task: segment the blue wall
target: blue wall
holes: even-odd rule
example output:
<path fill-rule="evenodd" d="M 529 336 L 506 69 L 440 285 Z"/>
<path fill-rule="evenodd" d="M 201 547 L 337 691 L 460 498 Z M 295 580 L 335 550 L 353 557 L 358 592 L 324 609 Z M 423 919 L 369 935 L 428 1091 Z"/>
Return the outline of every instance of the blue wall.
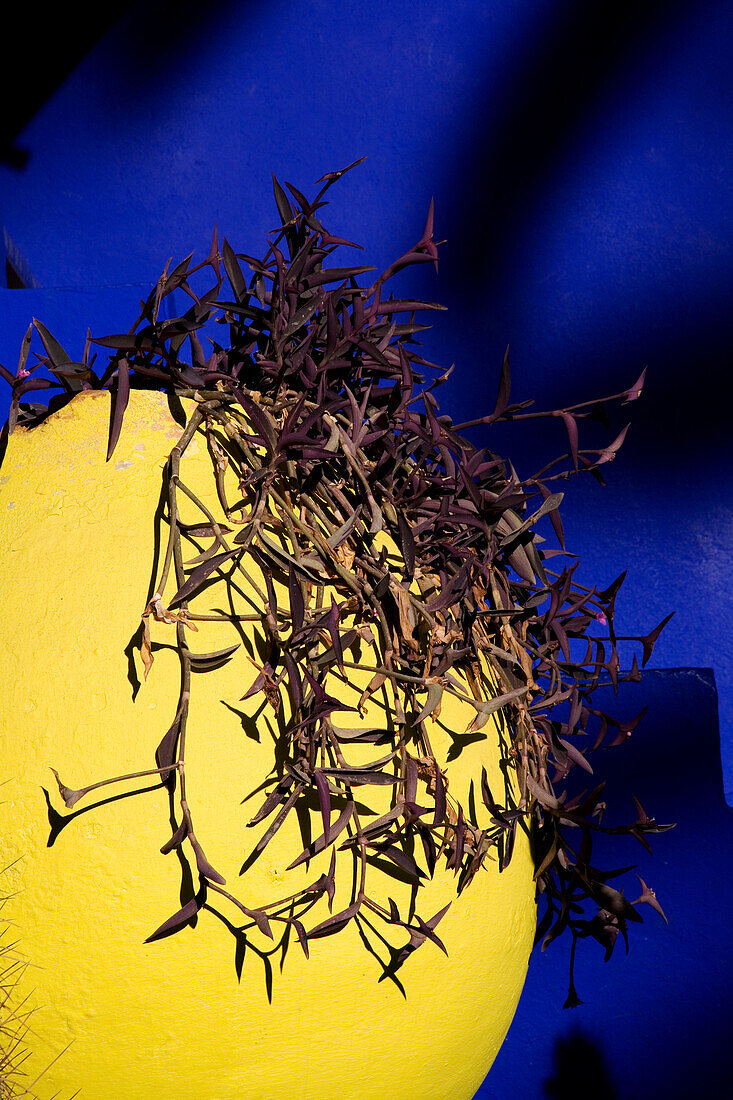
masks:
<path fill-rule="evenodd" d="M 721 798 L 715 682 L 709 670 L 679 669 L 649 672 L 640 685 L 624 685 L 614 703 L 618 713 L 633 715 L 645 704 L 650 707 L 641 732 L 620 749 L 603 752 L 603 773 L 622 813 L 639 791 L 660 822 L 677 821 L 676 829 L 653 839 L 654 859 L 636 845 L 609 843 L 603 851 L 602 867 L 625 866 L 637 860 L 641 877 L 654 886 L 670 925 L 644 906 L 644 924 L 632 929 L 628 959 L 620 942 L 605 966 L 593 941 L 579 944 L 576 984 L 584 1005 L 567 1012 L 561 1006 L 567 981 L 568 945 L 559 942 L 532 956 L 525 989 L 506 1042 L 476 1100 L 539 1100 L 544 1096 L 566 1100 L 679 1100 L 689 1097 L 711 1097 L 722 1089 L 730 1070 L 730 1024 L 733 1001 L 730 985 L 729 915 L 733 892 L 725 867 L 733 844 L 733 816 Z M 659 757 L 670 744 L 679 747 L 679 763 L 673 756 Z"/>
<path fill-rule="evenodd" d="M 424 268 L 410 275 L 410 291 L 448 304 L 427 341 L 430 359 L 457 366 L 442 401 L 458 421 L 491 408 L 503 348 L 510 343 L 516 395 L 548 408 L 624 389 L 648 366 L 646 397 L 630 408 L 634 425 L 603 490 L 590 479 L 568 487 L 565 521 L 568 545 L 582 557 L 580 579 L 605 585 L 628 566 L 617 612 L 633 634 L 677 611 L 654 650 L 653 667 L 707 669 L 700 713 L 690 708 L 695 680 L 680 680 L 675 711 L 665 710 L 666 690 L 655 690 L 640 743 L 677 746 L 679 773 L 655 785 L 653 760 L 639 750 L 639 791 L 659 794 L 650 811 L 682 822 L 677 832 L 658 839 L 654 861 L 639 849 L 642 876 L 660 889 L 675 918 L 670 931 L 651 912 L 628 962 L 595 963 L 585 979 L 585 1006 L 562 1015 L 562 947 L 532 961 L 529 988 L 501 1059 L 480 1097 L 539 1099 L 553 1073 L 553 1042 L 576 1027 L 600 1048 L 621 1097 L 635 1096 L 631 1066 L 644 1043 L 653 1049 L 673 1024 L 666 1014 L 646 1007 L 644 988 L 678 996 L 687 1033 L 697 1042 L 714 1033 L 725 994 L 716 983 L 723 929 L 692 934 L 692 916 L 732 901 L 713 869 L 726 856 L 723 784 L 733 804 L 733 515 L 725 358 L 731 327 L 723 296 L 730 267 L 730 5 L 701 1 L 564 3 L 559 0 L 374 0 L 371 6 L 334 0 L 147 3 L 132 6 L 18 138 L 30 156 L 22 172 L 0 167 L 0 216 L 42 290 L 0 292 L 0 361 L 12 368 L 30 315 L 38 315 L 77 355 L 89 323 L 96 334 L 130 324 L 138 300 L 169 258 L 207 251 L 214 222 L 239 250 L 256 253 L 274 221 L 270 171 L 306 189 L 323 173 L 364 155 L 369 159 L 333 190 L 328 226 L 366 245 L 364 262 L 383 265 L 418 239 L 431 195 L 435 195 L 438 236 L 448 238 L 438 276 Z M 512 451 L 519 469 L 530 472 L 564 445 L 563 433 L 511 427 L 477 439 Z M 711 876 L 701 883 L 690 832 L 681 840 L 686 810 L 677 802 L 683 775 L 710 814 L 705 850 Z M 647 1079 L 646 1100 L 680 1095 L 682 1036 L 669 1063 Z M 683 750 L 687 738 L 703 745 L 707 769 L 690 778 Z M 724 781 L 716 757 L 712 673 L 719 690 Z M 531 1067 L 526 1056 L 528 1036 L 548 1037 Z M 520 1090 L 506 1067 L 513 1057 L 526 1067 Z M 634 999 L 644 1006 L 644 1018 L 631 1037 Z M 705 1007 L 702 987 L 713 982 L 712 1007 Z M 716 1047 L 710 1073 L 722 1064 Z"/>

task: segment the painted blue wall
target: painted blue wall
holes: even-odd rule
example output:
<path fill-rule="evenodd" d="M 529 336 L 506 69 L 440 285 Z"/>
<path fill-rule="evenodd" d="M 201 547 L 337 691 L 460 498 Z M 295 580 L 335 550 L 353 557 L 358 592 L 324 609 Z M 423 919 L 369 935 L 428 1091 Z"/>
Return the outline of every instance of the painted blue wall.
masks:
<path fill-rule="evenodd" d="M 568 945 L 557 942 L 544 953 L 534 952 L 519 1008 L 497 1060 L 475 1100 L 678 1100 L 723 1094 L 730 1070 L 730 1024 L 733 1002 L 730 985 L 729 915 L 733 892 L 726 866 L 733 843 L 733 816 L 722 800 L 717 735 L 717 702 L 714 679 L 709 669 L 679 669 L 649 672 L 640 685 L 624 685 L 613 703 L 617 713 L 632 716 L 645 704 L 650 708 L 638 735 L 621 748 L 603 752 L 603 774 L 622 813 L 643 787 L 643 800 L 661 822 L 677 821 L 676 829 L 653 839 L 654 858 L 647 857 L 640 846 L 609 842 L 599 865 L 619 868 L 637 860 L 641 876 L 655 888 L 670 925 L 644 906 L 644 924 L 631 930 L 629 958 L 619 942 L 610 961 L 604 965 L 594 941 L 579 944 L 575 981 L 584 1004 L 566 1012 L 561 1008 L 567 981 Z M 661 753 L 671 745 L 678 746 L 679 760 Z"/>
<path fill-rule="evenodd" d="M 205 6 L 152 0 L 132 6 L 18 138 L 30 156 L 22 172 L 0 167 L 0 217 L 36 277 L 40 291 L 0 291 L 0 362 L 12 367 L 30 315 L 37 315 L 77 354 L 87 332 L 127 328 L 139 299 L 170 257 L 207 252 L 214 222 L 239 250 L 256 253 L 274 221 L 270 171 L 306 189 L 323 173 L 364 155 L 369 159 L 333 190 L 328 226 L 366 245 L 364 262 L 383 265 L 418 239 L 431 195 L 435 195 L 438 236 L 447 238 L 440 269 L 410 273 L 410 290 L 449 305 L 426 340 L 430 358 L 457 367 L 442 402 L 458 421 L 492 407 L 501 354 L 511 344 L 516 396 L 549 408 L 625 388 L 648 366 L 645 400 L 629 407 L 633 428 L 603 490 L 590 479 L 568 487 L 565 521 L 569 547 L 582 557 L 580 579 L 606 585 L 625 567 L 630 573 L 616 605 L 631 634 L 677 611 L 654 650 L 653 667 L 710 669 L 695 710 L 694 677 L 657 690 L 639 743 L 676 746 L 679 771 L 655 785 L 652 756 L 634 757 L 643 793 L 650 789 L 681 829 L 657 840 L 657 861 L 640 852 L 643 876 L 661 891 L 675 921 L 668 931 L 651 912 L 629 962 L 595 963 L 584 979 L 587 1004 L 562 1014 L 562 950 L 533 960 L 527 996 L 481 1100 L 539 1099 L 553 1073 L 553 1043 L 578 1027 L 605 1060 L 619 1096 L 676 1097 L 685 1073 L 682 1034 L 653 1078 L 631 1074 L 642 1046 L 655 1050 L 675 1023 L 648 998 L 677 998 L 683 1031 L 698 1043 L 715 1032 L 727 993 L 717 984 L 724 930 L 714 923 L 698 936 L 690 921 L 700 911 L 730 911 L 730 888 L 714 870 L 728 855 L 723 785 L 733 803 L 733 512 L 727 399 L 730 322 L 724 301 L 730 269 L 731 7 L 716 0 L 582 2 L 578 0 L 376 0 L 372 3 L 214 0 Z M 510 451 L 526 473 L 564 446 L 562 433 L 513 427 L 475 438 Z M 683 833 L 682 778 L 709 816 Z M 704 748 L 705 767 L 690 776 L 684 748 L 688 738 Z M 712 673 L 719 691 L 724 781 L 717 756 Z M 528 1036 L 548 1039 L 529 1064 Z M 708 1073 L 720 1072 L 724 1051 L 714 1047 Z M 643 1006 L 643 1019 L 632 1034 L 634 1000 Z M 703 834 L 706 864 L 691 855 Z M 520 1084 L 511 1077 L 517 1058 L 525 1069 Z M 712 982 L 712 1008 L 702 997 Z"/>

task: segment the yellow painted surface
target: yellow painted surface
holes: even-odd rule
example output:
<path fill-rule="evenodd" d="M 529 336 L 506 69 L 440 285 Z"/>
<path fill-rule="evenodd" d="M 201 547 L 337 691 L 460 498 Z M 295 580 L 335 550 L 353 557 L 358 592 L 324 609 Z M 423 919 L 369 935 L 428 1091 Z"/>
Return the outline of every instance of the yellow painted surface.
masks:
<path fill-rule="evenodd" d="M 162 394 L 133 394 L 113 461 L 105 463 L 109 395 L 83 394 L 32 432 L 14 433 L 0 472 L 0 872 L 0 894 L 12 895 L 0 915 L 10 922 L 0 943 L 12 944 L 9 957 L 28 962 L 12 999 L 31 1009 L 18 1095 L 41 1073 L 28 1095 L 66 1100 L 78 1089 L 85 1100 L 470 1100 L 484 1078 L 509 1026 L 524 981 L 535 921 L 531 858 L 523 833 L 507 872 L 490 864 L 457 899 L 453 875 L 441 866 L 418 892 L 417 911 L 426 919 L 453 900 L 438 930 L 450 954 L 427 942 L 398 971 L 405 995 L 389 980 L 378 982 L 384 966 L 366 950 L 355 927 L 312 943 L 308 961 L 293 936 L 282 965 L 281 924 L 273 942 L 255 930 L 242 961 L 236 954 L 237 909 L 213 892 L 195 927 L 149 945 L 143 940 L 180 906 L 182 864 L 177 854 L 159 854 L 170 833 L 168 795 L 161 787 L 134 796 L 102 801 L 155 782 L 149 778 L 100 789 L 67 811 L 58 795 L 50 765 L 70 788 L 154 766 L 153 754 L 174 713 L 179 679 L 174 627 L 154 624 L 155 664 L 133 702 L 125 651 L 147 601 L 154 553 L 154 512 L 166 456 L 179 433 Z M 245 654 L 255 641 L 255 626 L 247 626 L 241 647 L 227 667 L 194 679 L 187 745 L 189 800 L 198 837 L 232 893 L 251 906 L 287 896 L 327 869 L 330 851 L 291 872 L 285 869 L 303 845 L 294 813 L 258 861 L 240 878 L 239 867 L 266 825 L 246 828 L 264 796 L 256 790 L 273 768 L 273 712 L 264 710 L 250 723 L 260 703 L 239 701 L 256 674 Z M 500 791 L 499 730 L 491 723 L 455 757 L 455 745 L 473 712 L 452 699 L 429 728 L 434 750 L 447 764 L 450 794 L 465 800 L 484 762 L 493 789 Z M 221 516 L 212 486 L 210 457 L 199 438 L 183 461 L 182 478 Z M 234 641 L 231 624 L 204 624 L 188 636 L 192 649 L 205 653 Z M 392 896 L 406 917 L 411 890 L 374 870 L 366 885 L 380 903 Z M 352 860 L 340 853 L 334 911 L 350 901 Z M 344 703 L 353 703 L 369 675 L 355 673 L 330 687 Z M 224 606 L 221 585 L 199 595 L 191 608 L 202 613 Z M 71 818 L 50 845 L 45 786 L 56 814 Z M 345 711 L 333 714 L 336 725 L 375 724 L 380 702 L 363 718 Z M 344 752 L 353 764 L 384 755 L 384 746 Z M 382 811 L 383 788 L 360 788 L 371 811 Z M 304 919 L 309 929 L 329 915 L 325 898 Z M 375 921 L 380 936 L 401 947 L 407 936 Z M 185 522 L 204 522 L 192 503 L 180 502 Z M 385 943 L 370 933 L 373 950 L 385 960 Z M 475 801 L 482 825 L 487 818 L 477 789 Z M 312 836 L 323 831 L 316 811 L 312 813 Z M 272 1003 L 265 988 L 268 967 L 272 972 Z M 244 585 L 238 610 L 249 609 Z"/>

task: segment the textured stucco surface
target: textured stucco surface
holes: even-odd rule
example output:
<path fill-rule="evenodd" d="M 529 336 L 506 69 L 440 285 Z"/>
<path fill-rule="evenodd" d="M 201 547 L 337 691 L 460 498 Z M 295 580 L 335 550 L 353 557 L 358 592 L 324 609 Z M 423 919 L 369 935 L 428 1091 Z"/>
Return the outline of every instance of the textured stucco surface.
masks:
<path fill-rule="evenodd" d="M 35 1088 L 40 1096 L 67 1099 L 79 1087 L 84 1100 L 168 1100 L 290 1100 L 296 1096 L 335 1100 L 471 1099 L 482 1081 L 509 1026 L 525 977 L 535 920 L 531 859 L 523 834 L 509 869 L 500 876 L 493 865 L 455 900 L 455 878 L 442 870 L 419 891 L 418 913 L 427 918 L 454 899 L 439 928 L 449 956 L 427 942 L 399 971 L 406 997 L 389 981 L 378 982 L 382 969 L 353 928 L 311 944 L 310 960 L 291 942 L 280 972 L 281 952 L 260 933 L 252 933 L 237 980 L 235 939 L 222 918 L 239 927 L 237 909 L 215 894 L 195 927 L 149 945 L 142 941 L 180 906 L 182 867 L 177 855 L 158 853 L 170 832 L 167 793 L 161 789 L 104 802 L 125 790 L 151 786 L 150 778 L 101 789 L 67 812 L 56 791 L 51 764 L 71 788 L 152 766 L 154 749 L 174 713 L 179 677 L 172 627 L 155 624 L 155 665 L 133 702 L 125 652 L 146 602 L 154 551 L 154 515 L 166 455 L 178 433 L 163 396 L 133 394 L 120 443 L 111 462 L 104 461 L 109 395 L 82 395 L 32 432 L 13 435 L 0 472 L 0 566 L 4 578 L 0 638 L 4 669 L 0 685 L 0 868 L 16 955 L 29 963 L 16 992 L 31 1009 L 26 1082 L 56 1059 Z M 194 679 L 187 748 L 189 799 L 199 839 L 231 891 L 251 906 L 286 896 L 327 869 L 328 856 L 315 857 L 308 869 L 283 870 L 303 845 L 294 814 L 244 877 L 238 869 L 264 827 L 245 828 L 262 796 L 255 791 L 272 767 L 272 727 L 263 713 L 254 727 L 227 707 L 254 715 L 258 703 L 239 701 L 255 675 L 246 653 L 256 643 L 253 627 L 227 667 Z M 499 730 L 491 724 L 447 766 L 451 794 L 467 798 L 469 781 L 486 763 L 493 789 L 500 790 Z M 205 446 L 198 441 L 184 461 L 182 475 L 218 515 Z M 432 746 L 443 760 L 470 715 L 447 704 L 431 731 Z M 206 653 L 232 642 L 231 625 L 216 623 L 188 636 L 193 650 Z M 389 893 L 406 912 L 410 889 L 375 872 L 372 891 L 384 902 Z M 50 846 L 45 787 L 56 813 L 73 817 Z M 338 865 L 335 909 L 349 901 L 349 860 Z M 350 684 L 336 685 L 345 704 L 355 701 L 363 679 L 357 673 Z M 193 608 L 207 612 L 223 598 L 204 591 Z M 375 721 L 343 711 L 333 721 L 344 726 Z M 310 928 L 327 915 L 325 900 L 305 920 Z M 266 952 L 273 972 L 272 1004 L 266 996 Z M 182 501 L 184 522 L 201 519 Z"/>

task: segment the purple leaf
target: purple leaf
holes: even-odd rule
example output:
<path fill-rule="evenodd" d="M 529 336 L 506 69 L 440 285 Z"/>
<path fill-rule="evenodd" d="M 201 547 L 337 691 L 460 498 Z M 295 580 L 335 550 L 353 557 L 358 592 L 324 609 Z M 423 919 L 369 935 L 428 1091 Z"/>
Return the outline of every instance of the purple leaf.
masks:
<path fill-rule="evenodd" d="M 127 358 L 123 357 L 118 361 L 117 372 L 117 383 L 112 392 L 112 401 L 113 413 L 110 428 L 107 456 L 107 461 L 111 458 L 119 438 L 125 411 L 129 400 L 130 380 L 129 364 Z"/>
<path fill-rule="evenodd" d="M 401 511 L 398 511 L 398 527 L 400 547 L 405 564 L 405 576 L 409 579 L 413 578 L 415 565 L 415 541 L 409 524 Z"/>
<path fill-rule="evenodd" d="M 346 926 L 353 917 L 358 913 L 361 903 L 357 901 L 353 903 L 346 909 L 329 917 L 318 925 L 308 933 L 308 940 L 318 938 L 336 933 Z"/>
<path fill-rule="evenodd" d="M 650 633 L 640 640 L 643 644 L 643 654 L 642 667 L 645 667 L 652 654 L 655 643 L 664 627 L 671 619 L 675 613 L 674 611 L 665 617 L 659 625 L 653 629 Z"/>
<path fill-rule="evenodd" d="M 227 664 L 233 655 L 240 648 L 240 643 L 236 643 L 218 651 L 205 654 L 201 654 L 190 652 L 189 657 L 191 664 L 192 671 L 200 673 L 217 670 Z"/>
<path fill-rule="evenodd" d="M 496 401 L 493 413 L 491 419 L 497 419 L 501 416 L 508 405 L 511 385 L 511 374 L 509 358 L 509 347 L 507 346 L 504 355 L 500 371 L 500 376 Z"/>
<path fill-rule="evenodd" d="M 273 172 L 272 176 L 274 196 L 280 218 L 283 225 L 292 221 L 294 216 L 293 212 L 286 194 Z"/>
<path fill-rule="evenodd" d="M 345 828 L 354 812 L 355 806 L 353 802 L 349 800 L 345 808 L 327 832 L 321 835 L 306 848 L 299 855 L 286 869 L 291 870 L 303 863 L 308 861 L 333 843 Z"/>
<path fill-rule="evenodd" d="M 577 423 L 574 416 L 568 412 L 561 412 L 560 415 L 564 421 L 568 436 L 569 443 L 575 469 L 578 470 L 578 430 Z"/>
<path fill-rule="evenodd" d="M 220 873 L 215 870 L 206 857 L 200 844 L 193 834 L 189 834 L 189 840 L 194 851 L 196 858 L 197 867 L 200 875 L 204 878 L 222 885 L 226 883 L 225 879 Z"/>
<path fill-rule="evenodd" d="M 397 867 L 406 872 L 411 879 L 418 880 L 425 877 L 425 873 L 419 868 L 412 856 L 395 845 L 391 844 L 384 845 L 381 843 L 377 845 L 373 845 L 379 854 L 385 856 L 393 862 Z"/>
<path fill-rule="evenodd" d="M 331 600 L 331 604 L 327 619 L 327 627 L 332 643 L 338 666 L 342 674 L 344 670 L 342 641 L 339 630 L 339 624 L 340 618 L 338 605 L 332 595 Z"/>
<path fill-rule="evenodd" d="M 59 774 L 55 768 L 51 767 L 57 782 L 59 792 L 67 808 L 71 809 L 87 792 L 86 788 L 77 790 L 71 789 L 65 786 L 60 779 Z"/>
<path fill-rule="evenodd" d="M 195 570 L 181 587 L 170 602 L 169 607 L 173 608 L 186 600 L 199 589 L 206 579 L 221 565 L 242 552 L 238 547 L 234 549 L 210 558 Z"/>
<path fill-rule="evenodd" d="M 330 831 L 331 809 L 331 802 L 328 781 L 321 770 L 315 769 L 313 773 L 314 780 L 317 790 L 322 815 L 324 836 L 328 836 Z"/>
<path fill-rule="evenodd" d="M 298 939 L 305 956 L 307 960 L 309 957 L 308 938 L 304 927 L 300 921 L 295 918 L 290 918 L 290 922 L 295 928 Z"/>
<path fill-rule="evenodd" d="M 169 767 L 176 762 L 176 755 L 177 745 L 181 724 L 181 716 L 180 711 L 176 716 L 169 730 L 165 733 L 156 749 L 155 756 L 157 766 L 161 768 Z M 175 776 L 173 771 L 172 775 Z"/>
<path fill-rule="evenodd" d="M 199 892 L 179 910 L 170 917 L 151 934 L 144 942 L 149 943 L 178 931 L 191 922 L 197 915 L 205 903 L 207 890 L 206 881 L 203 880 Z"/>
<path fill-rule="evenodd" d="M 635 905 L 642 903 L 650 904 L 662 917 L 666 924 L 669 923 L 661 906 L 657 900 L 655 892 L 648 886 L 641 877 L 637 875 L 642 888 L 642 894 L 632 903 Z"/>
<path fill-rule="evenodd" d="M 341 282 L 351 277 L 376 269 L 371 266 L 360 266 L 349 268 L 336 268 L 324 270 L 314 273 L 306 278 L 305 285 L 310 289 L 323 285 L 329 282 Z"/>
<path fill-rule="evenodd" d="M 639 377 L 632 387 L 626 392 L 626 397 L 625 404 L 638 399 L 642 395 L 646 372 L 646 367 L 644 369 Z"/>
<path fill-rule="evenodd" d="M 160 849 L 161 854 L 167 854 L 176 848 L 179 848 L 188 835 L 188 822 L 184 819 L 170 838 Z"/>
<path fill-rule="evenodd" d="M 51 361 L 51 367 L 59 367 L 71 362 L 69 355 L 43 324 L 35 318 L 33 318 L 33 323 L 39 334 L 45 349 Z"/>
<path fill-rule="evenodd" d="M 441 770 L 436 766 L 436 770 L 435 781 L 436 785 L 435 796 L 435 810 L 433 822 L 435 826 L 442 824 L 445 818 L 447 806 L 446 803 L 446 788 L 444 779 Z"/>
<path fill-rule="evenodd" d="M 565 739 L 559 738 L 559 742 L 565 749 L 572 760 L 588 773 L 593 774 L 593 770 L 590 764 L 582 753 L 569 741 Z"/>
<path fill-rule="evenodd" d="M 222 245 L 222 258 L 225 270 L 237 302 L 241 302 L 247 297 L 246 284 L 240 267 L 237 259 L 231 247 L 225 238 Z"/>
<path fill-rule="evenodd" d="M 261 933 L 271 939 L 274 938 L 269 920 L 265 912 L 259 909 L 251 909 L 247 908 L 246 912 L 254 921 Z"/>

